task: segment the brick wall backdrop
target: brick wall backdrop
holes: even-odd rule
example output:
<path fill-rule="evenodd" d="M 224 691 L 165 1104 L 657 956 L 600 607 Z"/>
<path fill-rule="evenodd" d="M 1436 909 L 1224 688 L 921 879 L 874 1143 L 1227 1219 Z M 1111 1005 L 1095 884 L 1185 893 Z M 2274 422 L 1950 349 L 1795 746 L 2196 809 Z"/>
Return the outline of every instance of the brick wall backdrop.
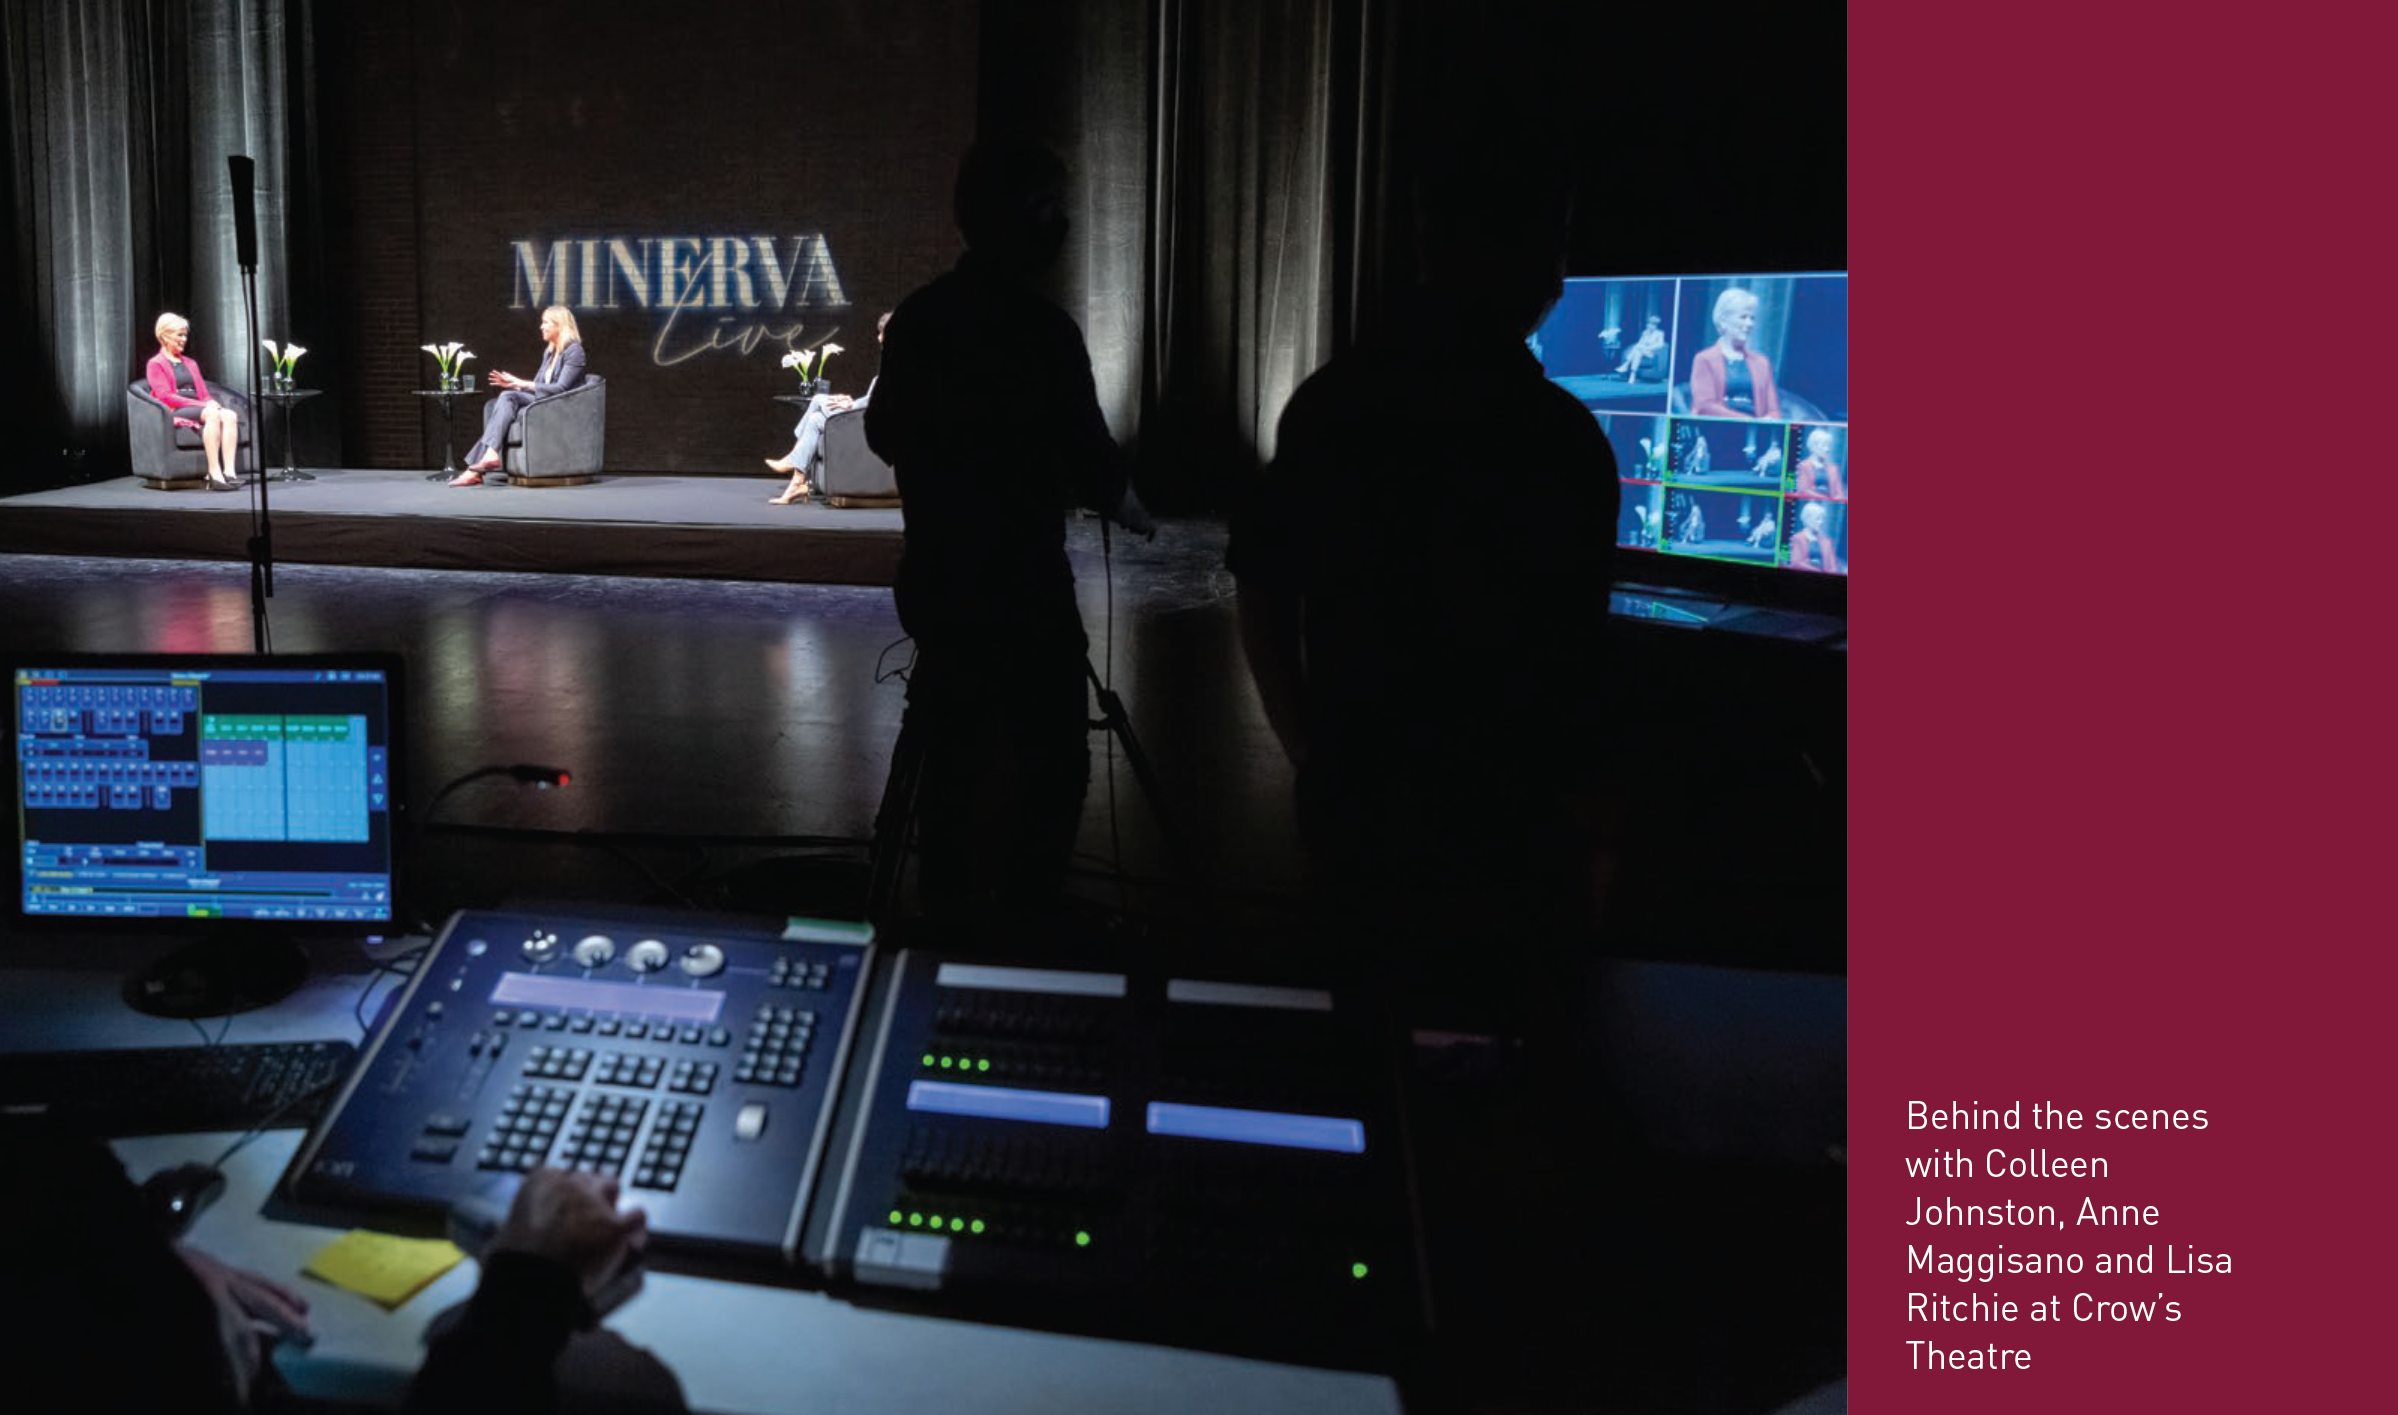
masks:
<path fill-rule="evenodd" d="M 338 340 L 327 340 L 337 355 L 340 386 L 334 393 L 339 414 L 342 465 L 374 467 L 439 466 L 437 427 L 413 389 L 423 385 L 418 290 L 417 107 L 413 98 L 413 12 L 407 5 L 321 7 L 317 35 L 328 282 Z"/>
<path fill-rule="evenodd" d="M 468 371 L 533 374 L 541 352 L 528 270 L 552 283 L 539 294 L 575 307 L 591 369 L 608 377 L 608 471 L 765 475 L 760 460 L 787 449 L 794 409 L 772 401 L 797 383 L 778 363 L 787 346 L 832 339 L 846 350 L 829 365 L 836 388 L 858 393 L 876 370 L 873 317 L 956 259 L 948 187 L 974 121 L 978 7 L 923 0 L 854 4 L 830 0 L 727 0 L 686 12 L 605 0 L 535 0 L 499 11 L 460 0 L 406 0 L 390 5 L 325 7 L 318 41 L 325 138 L 327 265 L 342 341 L 338 394 L 344 465 L 439 467 L 442 423 L 424 398 L 435 369 L 419 345 L 460 339 L 479 356 Z M 800 278 L 780 301 L 763 264 L 818 251 L 837 289 Z M 480 396 L 458 405 L 458 454 L 478 435 Z M 719 281 L 710 260 L 739 253 L 749 262 Z M 563 270 L 548 263 L 557 242 L 567 242 Z"/>

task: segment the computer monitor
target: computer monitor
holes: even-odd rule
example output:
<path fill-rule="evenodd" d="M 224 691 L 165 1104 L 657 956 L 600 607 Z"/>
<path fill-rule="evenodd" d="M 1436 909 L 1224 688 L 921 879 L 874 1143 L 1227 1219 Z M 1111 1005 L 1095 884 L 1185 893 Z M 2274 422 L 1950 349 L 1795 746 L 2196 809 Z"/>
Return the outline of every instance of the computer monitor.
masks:
<path fill-rule="evenodd" d="M 8 658 L 14 881 L 10 902 L 12 932 L 41 934 L 83 931 L 180 938 L 189 944 L 126 985 L 129 1003 L 164 1016 L 219 1015 L 265 1004 L 297 987 L 305 973 L 303 938 L 380 935 L 399 922 L 404 747 L 402 662 L 391 654 L 233 655 L 152 653 L 13 654 Z"/>
<path fill-rule="evenodd" d="M 1610 436 L 1623 493 L 1616 537 L 1619 547 L 1637 553 L 1618 563 L 1622 578 L 1694 585 L 1819 606 L 1845 603 L 1852 476 L 1849 453 L 1848 282 L 1845 272 L 1572 279 L 1530 344 L 1551 379 L 1581 400 Z"/>

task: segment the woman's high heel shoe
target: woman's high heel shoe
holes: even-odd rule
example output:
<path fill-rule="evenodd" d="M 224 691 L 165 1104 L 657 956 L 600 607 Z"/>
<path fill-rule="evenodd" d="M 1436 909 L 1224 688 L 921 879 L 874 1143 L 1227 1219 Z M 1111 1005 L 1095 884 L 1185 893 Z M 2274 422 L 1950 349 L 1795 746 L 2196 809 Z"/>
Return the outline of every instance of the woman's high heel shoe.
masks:
<path fill-rule="evenodd" d="M 771 499 L 769 505 L 786 505 L 806 502 L 810 493 L 810 487 L 804 479 L 797 479 L 791 486 L 787 487 L 783 494 Z"/>
<path fill-rule="evenodd" d="M 765 460 L 765 465 L 771 470 L 784 475 L 790 475 L 795 469 L 795 464 L 789 460 L 770 458 Z"/>

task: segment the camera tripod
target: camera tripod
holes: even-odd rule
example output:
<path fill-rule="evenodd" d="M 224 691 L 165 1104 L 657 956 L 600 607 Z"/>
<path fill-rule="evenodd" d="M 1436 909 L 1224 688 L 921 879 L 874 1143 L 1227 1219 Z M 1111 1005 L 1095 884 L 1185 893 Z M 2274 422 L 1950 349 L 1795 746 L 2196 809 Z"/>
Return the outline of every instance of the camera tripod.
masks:
<path fill-rule="evenodd" d="M 925 725 L 917 720 L 918 705 L 911 703 L 904 711 L 884 790 L 876 813 L 870 855 L 867 902 L 868 917 L 879 920 L 893 918 L 912 842 L 927 748 Z M 1089 731 L 1106 730 L 1120 743 L 1142 793 L 1148 801 L 1175 874 L 1186 883 L 1194 881 L 1187 846 L 1159 788 L 1147 756 L 1133 730 L 1121 696 L 1102 682 L 1086 651 L 1083 660 L 1084 676 L 1100 707 L 1101 716 L 1088 722 Z"/>

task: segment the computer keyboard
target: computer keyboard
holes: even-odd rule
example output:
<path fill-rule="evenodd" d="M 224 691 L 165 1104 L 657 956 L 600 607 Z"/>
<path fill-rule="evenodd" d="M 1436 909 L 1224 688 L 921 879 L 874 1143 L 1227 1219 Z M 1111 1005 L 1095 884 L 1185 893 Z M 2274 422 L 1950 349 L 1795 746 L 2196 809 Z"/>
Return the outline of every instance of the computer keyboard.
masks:
<path fill-rule="evenodd" d="M 138 1049 L 22 1053 L 0 1056 L 0 1114 L 44 1113 L 73 1128 L 109 1137 L 254 1128 L 303 1128 L 315 1122 L 357 1060 L 357 1048 L 348 1042 L 309 1041 Z"/>

